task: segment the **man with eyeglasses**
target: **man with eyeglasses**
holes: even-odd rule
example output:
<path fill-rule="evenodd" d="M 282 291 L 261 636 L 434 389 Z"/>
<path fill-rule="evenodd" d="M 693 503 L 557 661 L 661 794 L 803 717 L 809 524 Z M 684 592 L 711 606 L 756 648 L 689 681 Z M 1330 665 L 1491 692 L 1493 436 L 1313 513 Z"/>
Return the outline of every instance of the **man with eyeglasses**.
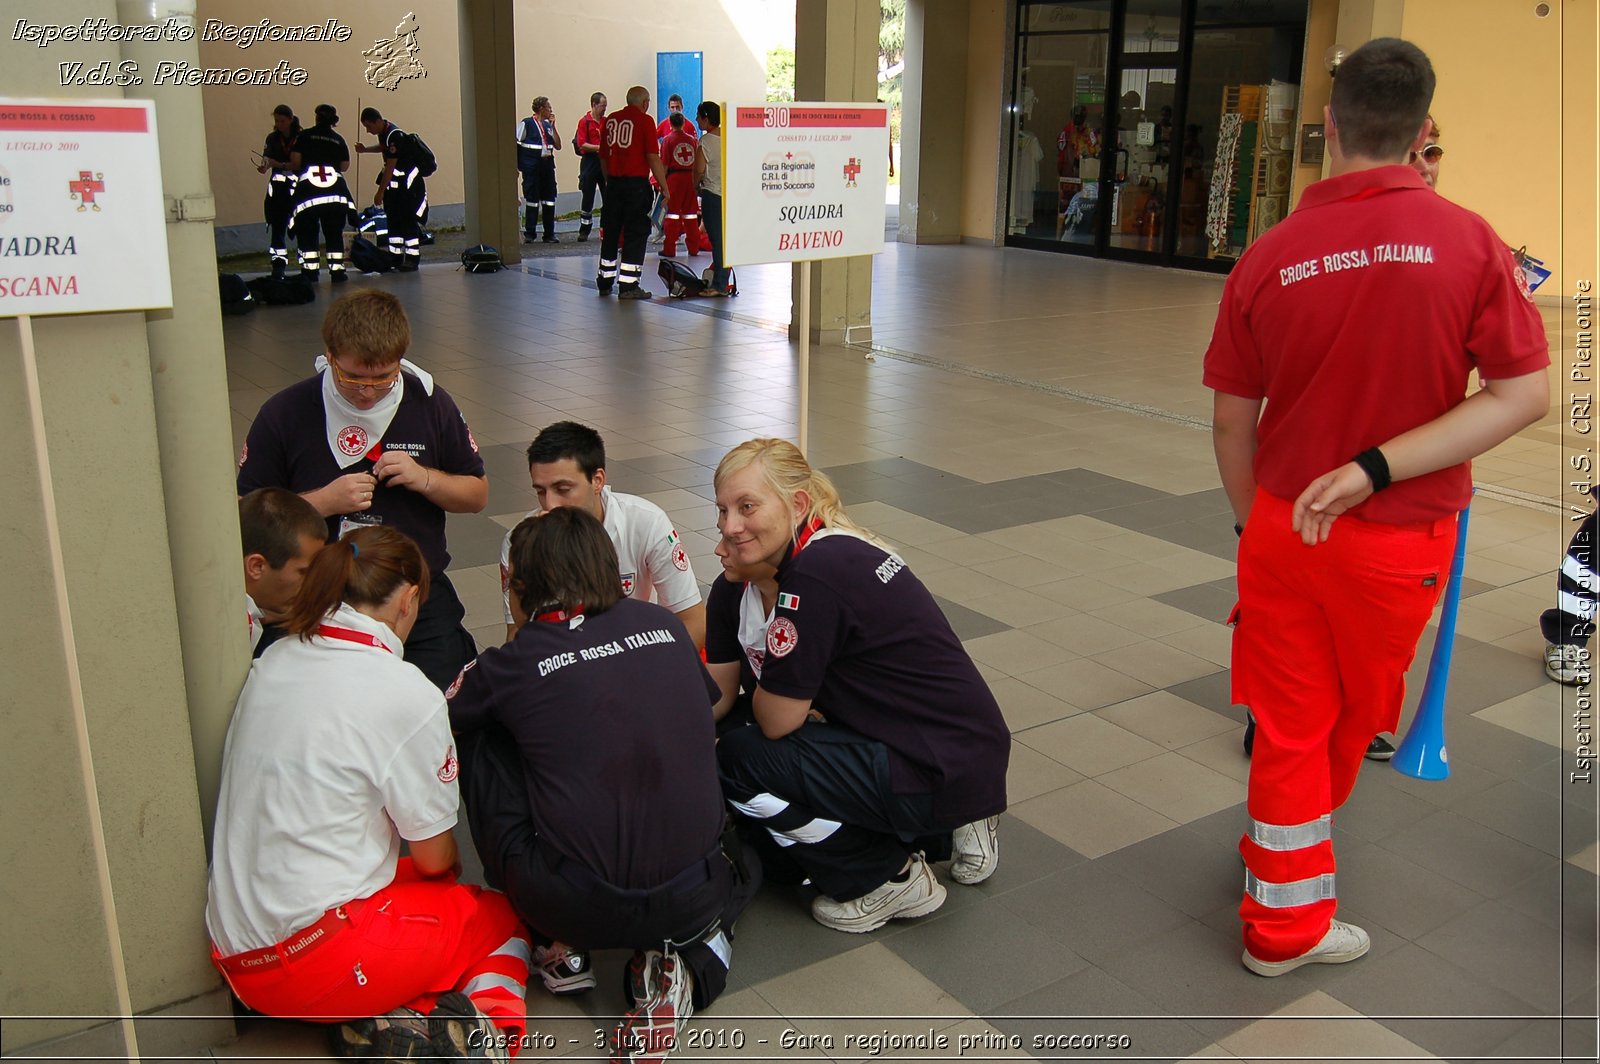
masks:
<path fill-rule="evenodd" d="M 1430 188 L 1436 188 L 1440 163 L 1445 150 L 1439 144 L 1440 130 L 1431 113 L 1428 118 L 1432 128 L 1423 147 L 1410 153 L 1409 157 L 1410 165 L 1419 173 Z"/>
<path fill-rule="evenodd" d="M 406 646 L 406 658 L 443 691 L 476 652 L 475 642 L 462 625 L 465 610 L 447 576 L 446 513 L 482 512 L 489 498 L 485 468 L 463 414 L 446 392 L 434 386 L 431 376 L 402 360 L 411 343 L 410 323 L 398 298 L 384 290 L 363 290 L 340 298 L 331 305 L 321 328 L 326 357 L 318 360 L 319 373 L 285 389 L 264 402 L 251 427 L 240 462 L 236 488 L 241 496 L 261 487 L 282 487 L 302 495 L 326 521 L 335 538 L 364 525 L 382 524 L 415 538 L 431 569 L 431 589 Z"/>

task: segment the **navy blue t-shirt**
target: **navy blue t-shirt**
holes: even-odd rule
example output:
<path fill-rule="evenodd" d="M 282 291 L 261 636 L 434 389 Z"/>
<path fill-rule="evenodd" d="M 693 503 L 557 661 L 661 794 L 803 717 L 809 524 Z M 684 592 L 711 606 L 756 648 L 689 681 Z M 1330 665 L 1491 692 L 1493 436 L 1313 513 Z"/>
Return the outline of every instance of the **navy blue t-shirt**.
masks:
<path fill-rule="evenodd" d="M 347 473 L 372 471 L 373 462 L 366 459 L 341 470 L 328 445 L 320 374 L 290 386 L 264 402 L 250 429 L 240 463 L 236 489 L 241 496 L 259 487 L 279 487 L 301 494 L 319 489 Z M 450 474 L 484 477 L 484 465 L 464 417 L 446 391 L 436 387 L 431 397 L 414 377 L 402 373 L 404 391 L 401 404 L 381 441 L 383 450 L 402 450 L 422 465 Z M 445 512 L 417 491 L 378 483 L 368 515 L 382 517 L 382 523 L 416 539 L 432 571 L 441 573 L 450 563 L 445 534 Z M 328 517 L 329 538 L 337 537 L 342 515 Z"/>
<path fill-rule="evenodd" d="M 768 633 L 760 687 L 775 695 L 814 702 L 831 723 L 842 724 L 888 747 L 891 783 L 899 793 L 932 793 L 935 817 L 951 828 L 1004 811 L 1011 736 L 995 699 L 928 590 L 897 556 L 853 535 L 835 534 L 812 538 L 799 553 L 784 560 L 778 571 L 780 595 Z"/>
<path fill-rule="evenodd" d="M 624 598 L 603 613 L 585 617 L 575 629 L 569 621 L 528 621 L 508 645 L 484 651 L 447 694 L 452 727 L 465 732 L 496 723 L 508 730 L 521 752 L 541 843 L 582 864 L 605 882 L 626 889 L 647 889 L 666 882 L 712 851 L 722 833 L 724 810 L 715 757 L 712 704 L 719 695 L 682 623 L 662 606 Z"/>

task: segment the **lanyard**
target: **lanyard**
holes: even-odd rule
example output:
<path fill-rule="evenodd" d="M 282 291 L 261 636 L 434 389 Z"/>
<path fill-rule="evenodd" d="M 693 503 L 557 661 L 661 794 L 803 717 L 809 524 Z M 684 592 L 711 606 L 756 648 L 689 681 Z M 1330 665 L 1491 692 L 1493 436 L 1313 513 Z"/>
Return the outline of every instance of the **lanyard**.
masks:
<path fill-rule="evenodd" d="M 321 624 L 317 630 L 317 635 L 332 639 L 349 642 L 381 649 L 388 653 L 392 653 L 379 637 L 372 634 L 326 624 Z"/>

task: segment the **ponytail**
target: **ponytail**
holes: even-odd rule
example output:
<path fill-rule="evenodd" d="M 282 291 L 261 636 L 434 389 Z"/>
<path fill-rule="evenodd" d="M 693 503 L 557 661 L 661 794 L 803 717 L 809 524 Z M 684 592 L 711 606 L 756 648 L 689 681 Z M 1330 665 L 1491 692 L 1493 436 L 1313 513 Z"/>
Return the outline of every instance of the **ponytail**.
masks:
<path fill-rule="evenodd" d="M 368 526 L 352 531 L 339 540 L 325 545 L 313 558 L 300 589 L 282 621 L 287 632 L 307 641 L 326 617 L 343 602 L 356 607 L 382 605 L 400 586 L 415 585 L 419 588 L 419 604 L 428 598 L 430 571 L 416 543 L 403 533 L 380 526 Z"/>

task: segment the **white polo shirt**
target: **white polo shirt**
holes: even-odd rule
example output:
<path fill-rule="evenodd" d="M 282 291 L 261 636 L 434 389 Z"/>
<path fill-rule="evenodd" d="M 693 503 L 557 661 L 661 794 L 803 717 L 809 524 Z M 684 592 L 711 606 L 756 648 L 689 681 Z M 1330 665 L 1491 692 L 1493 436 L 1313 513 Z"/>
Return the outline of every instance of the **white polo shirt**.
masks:
<path fill-rule="evenodd" d="M 444 697 L 415 667 L 404 662 L 402 642 L 388 626 L 342 604 L 309 642 L 289 635 L 275 643 L 253 664 L 227 732 L 205 919 L 212 941 L 224 956 L 273 945 L 315 922 L 329 909 L 372 894 L 393 881 L 402 839 L 419 842 L 453 828 L 458 812 L 458 765 Z"/>
<path fill-rule="evenodd" d="M 602 489 L 603 524 L 617 552 L 624 596 L 656 603 L 677 614 L 701 601 L 699 586 L 671 520 L 658 505 L 637 496 L 614 492 L 607 486 Z M 514 623 L 510 606 L 510 531 L 503 538 L 500 556 L 500 569 L 505 623 Z M 525 515 L 530 517 L 542 512 L 536 509 Z"/>

